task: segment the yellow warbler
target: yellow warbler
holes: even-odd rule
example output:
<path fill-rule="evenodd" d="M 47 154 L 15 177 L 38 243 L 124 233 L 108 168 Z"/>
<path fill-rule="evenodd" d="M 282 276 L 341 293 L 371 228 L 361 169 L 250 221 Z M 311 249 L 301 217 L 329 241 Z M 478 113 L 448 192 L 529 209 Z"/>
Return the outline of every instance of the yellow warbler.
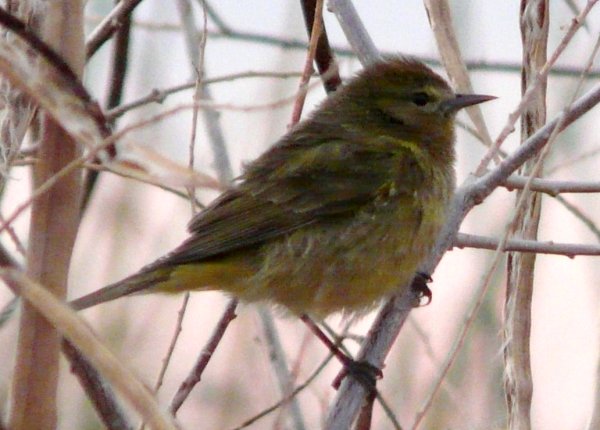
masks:
<path fill-rule="evenodd" d="M 285 308 L 295 314 L 307 314 L 320 319 L 334 312 L 354 313 L 367 310 L 411 280 L 420 263 L 429 252 L 440 229 L 455 185 L 454 116 L 461 108 L 494 99 L 490 96 L 455 94 L 443 79 L 418 60 L 402 57 L 386 58 L 366 68 L 324 101 L 308 118 L 298 124 L 260 157 L 248 165 L 239 179 L 212 204 L 193 218 L 189 224 L 190 237 L 170 253 L 123 280 L 74 301 L 71 305 L 80 309 L 123 296 L 143 292 L 177 292 L 191 290 L 222 290 L 246 301 L 265 301 Z"/>

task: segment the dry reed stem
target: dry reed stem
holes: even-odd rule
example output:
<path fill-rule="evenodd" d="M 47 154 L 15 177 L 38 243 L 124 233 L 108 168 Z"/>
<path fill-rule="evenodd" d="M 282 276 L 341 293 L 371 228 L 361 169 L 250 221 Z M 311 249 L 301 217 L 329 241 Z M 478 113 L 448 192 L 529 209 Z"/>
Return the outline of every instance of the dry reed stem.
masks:
<path fill-rule="evenodd" d="M 531 426 L 531 405 L 533 394 L 533 383 L 530 350 L 532 300 L 533 294 L 536 253 L 509 253 L 507 264 L 507 286 L 504 316 L 504 361 L 505 393 L 507 401 L 509 428 L 515 430 L 529 430 Z M 549 2 L 545 0 L 521 0 L 520 23 L 523 48 L 523 67 L 521 77 L 523 95 L 546 63 L 549 20 Z M 541 212 L 541 194 L 523 190 L 518 195 L 527 192 L 523 204 L 513 220 L 512 234 L 520 239 L 536 240 Z M 524 141 L 546 122 L 546 81 L 542 81 L 533 94 L 531 102 L 523 112 L 521 120 L 521 140 Z M 524 175 L 530 175 L 543 154 L 539 154 L 524 164 L 521 171 Z"/>
<path fill-rule="evenodd" d="M 56 399 L 59 371 L 60 337 L 53 327 L 30 303 L 24 303 L 21 315 L 12 393 L 13 403 L 11 411 L 10 425 L 13 430 L 54 430 L 57 421 Z M 81 175 L 78 170 L 68 175 L 47 193 L 33 203 L 30 222 L 27 270 L 30 276 L 47 287 L 50 294 L 64 298 L 67 291 L 67 280 L 73 244 L 78 230 L 80 217 Z M 59 3 L 49 4 L 45 12 L 42 32 L 48 44 L 54 48 L 77 73 L 81 74 L 83 69 L 83 3 L 79 0 L 69 0 Z M 52 117 L 44 114 L 39 138 L 38 161 L 33 167 L 33 183 L 35 188 L 46 181 L 79 156 L 81 149 Z M 39 75 L 45 83 L 63 78 L 53 70 L 45 70 Z M 35 92 L 29 96 L 37 103 L 39 98 Z M 36 64 L 29 64 L 37 71 Z M 2 71 L 7 71 L 5 64 Z"/>
<path fill-rule="evenodd" d="M 32 280 L 15 269 L 0 269 L 0 275 L 15 293 L 23 298 L 43 316 L 65 339 L 69 340 L 136 410 L 149 424 L 153 429 L 168 430 L 176 430 L 177 427 L 171 416 L 163 412 L 146 386 L 126 367 L 122 363 L 103 343 L 99 341 L 91 329 L 77 314 L 71 307 L 57 299 L 47 288 Z M 27 430 L 42 428 L 46 427 L 31 427 Z"/>

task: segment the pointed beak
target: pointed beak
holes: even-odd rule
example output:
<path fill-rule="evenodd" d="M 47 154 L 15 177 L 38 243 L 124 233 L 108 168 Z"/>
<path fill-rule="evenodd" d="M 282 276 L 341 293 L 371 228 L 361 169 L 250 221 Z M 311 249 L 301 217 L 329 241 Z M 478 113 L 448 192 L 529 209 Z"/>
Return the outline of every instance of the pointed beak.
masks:
<path fill-rule="evenodd" d="M 455 112 L 463 108 L 496 99 L 497 97 L 488 95 L 468 94 L 456 94 L 454 98 L 447 100 L 442 103 L 442 109 L 447 112 Z"/>

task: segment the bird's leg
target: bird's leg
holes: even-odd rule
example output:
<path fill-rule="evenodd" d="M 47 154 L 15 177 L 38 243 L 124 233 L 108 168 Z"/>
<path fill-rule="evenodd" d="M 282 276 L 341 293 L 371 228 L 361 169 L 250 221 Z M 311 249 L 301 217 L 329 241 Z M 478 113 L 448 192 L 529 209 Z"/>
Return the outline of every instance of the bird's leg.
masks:
<path fill-rule="evenodd" d="M 343 365 L 343 369 L 333 381 L 332 386 L 336 389 L 338 389 L 344 377 L 350 374 L 360 382 L 369 392 L 375 390 L 376 380 L 382 378 L 382 371 L 375 366 L 365 361 L 357 361 L 342 352 L 337 344 L 331 341 L 328 337 L 310 317 L 302 314 L 301 319 L 309 328 L 327 347 L 330 351 Z"/>
<path fill-rule="evenodd" d="M 430 304 L 432 300 L 432 293 L 427 284 L 433 280 L 431 276 L 424 272 L 417 272 L 411 283 L 411 289 L 415 294 L 418 302 L 416 306 L 426 306 Z M 423 298 L 426 298 L 425 303 L 421 303 Z"/>

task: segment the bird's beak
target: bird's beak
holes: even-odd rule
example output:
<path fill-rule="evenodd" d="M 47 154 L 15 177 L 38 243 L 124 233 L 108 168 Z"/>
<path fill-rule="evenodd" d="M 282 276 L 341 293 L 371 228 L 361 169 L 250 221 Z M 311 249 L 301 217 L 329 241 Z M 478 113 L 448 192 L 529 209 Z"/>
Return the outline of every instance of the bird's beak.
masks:
<path fill-rule="evenodd" d="M 457 94 L 452 98 L 444 101 L 441 106 L 443 111 L 448 112 L 455 112 L 463 108 L 496 99 L 497 97 L 488 95 L 468 94 Z"/>

